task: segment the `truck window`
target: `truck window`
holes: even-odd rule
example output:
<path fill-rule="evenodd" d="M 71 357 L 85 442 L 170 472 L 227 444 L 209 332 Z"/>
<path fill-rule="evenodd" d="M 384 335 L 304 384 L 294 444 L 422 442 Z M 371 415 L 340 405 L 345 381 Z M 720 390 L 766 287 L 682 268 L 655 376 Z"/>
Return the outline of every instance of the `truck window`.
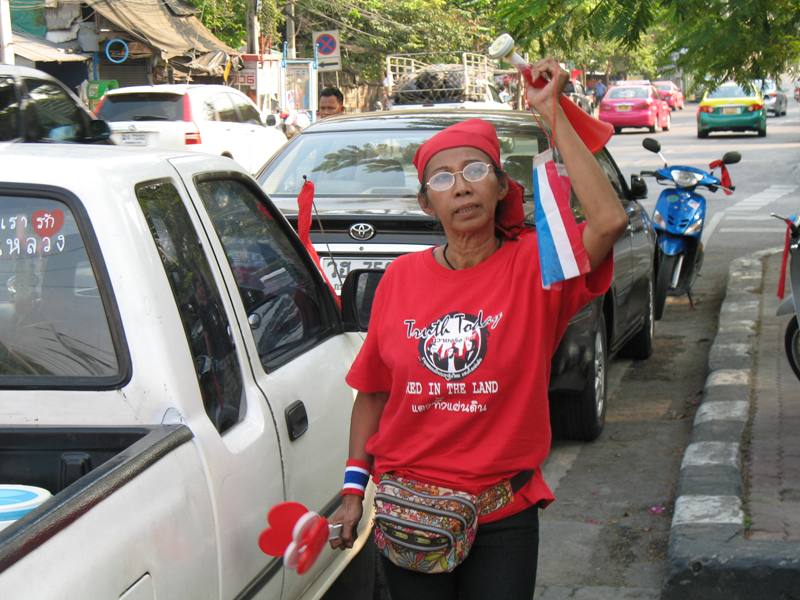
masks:
<path fill-rule="evenodd" d="M 243 384 L 234 342 L 231 336 L 231 329 L 219 291 L 215 283 L 199 237 L 174 185 L 167 181 L 141 183 L 136 188 L 136 194 L 156 245 L 177 305 L 193 360 L 206 413 L 220 434 L 235 424 L 243 415 Z"/>
<path fill-rule="evenodd" d="M 8 141 L 19 137 L 19 105 L 16 94 L 14 79 L 10 77 L 0 77 L 0 141 Z"/>
<path fill-rule="evenodd" d="M 79 142 L 85 137 L 85 122 L 80 110 L 68 93 L 57 84 L 52 82 L 31 78 L 24 78 L 24 82 L 30 99 L 27 109 L 31 114 L 27 123 L 30 127 L 26 134 L 28 138 L 34 141 Z"/>
<path fill-rule="evenodd" d="M 332 314 L 330 292 L 319 283 L 261 199 L 241 181 L 230 179 L 208 179 L 197 183 L 197 189 L 222 243 L 227 258 L 238 285 L 239 292 L 246 311 L 262 365 L 267 372 L 280 366 L 307 349 L 338 332 L 338 319 Z"/>
<path fill-rule="evenodd" d="M 14 386 L 22 383 L 39 387 L 102 387 L 120 380 L 120 364 L 113 342 L 106 310 L 98 290 L 97 278 L 73 213 L 65 203 L 52 199 L 0 195 L 0 385 Z"/>

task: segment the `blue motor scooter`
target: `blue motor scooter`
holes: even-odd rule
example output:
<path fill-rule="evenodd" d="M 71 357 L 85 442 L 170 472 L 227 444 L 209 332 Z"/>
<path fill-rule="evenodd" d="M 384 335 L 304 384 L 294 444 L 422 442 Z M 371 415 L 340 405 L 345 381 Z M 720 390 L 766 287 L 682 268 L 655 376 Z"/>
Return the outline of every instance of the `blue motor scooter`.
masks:
<path fill-rule="evenodd" d="M 695 167 L 679 165 L 669 166 L 661 153 L 660 143 L 653 138 L 644 138 L 643 143 L 644 148 L 658 155 L 664 162 L 664 167 L 655 171 L 642 171 L 641 176 L 654 176 L 657 182 L 671 187 L 661 192 L 653 212 L 652 221 L 657 237 L 655 262 L 656 278 L 654 293 L 654 317 L 657 321 L 662 317 L 667 295 L 678 295 L 687 294 L 692 305 L 691 288 L 703 262 L 702 232 L 706 214 L 706 199 L 695 191 L 701 185 L 713 193 L 721 187 L 729 193 L 735 188 L 727 179 L 725 165 L 738 163 L 742 156 L 737 152 L 727 152 L 720 161 L 715 161 L 710 168 L 720 166 L 723 171 L 720 178 L 707 171 Z"/>

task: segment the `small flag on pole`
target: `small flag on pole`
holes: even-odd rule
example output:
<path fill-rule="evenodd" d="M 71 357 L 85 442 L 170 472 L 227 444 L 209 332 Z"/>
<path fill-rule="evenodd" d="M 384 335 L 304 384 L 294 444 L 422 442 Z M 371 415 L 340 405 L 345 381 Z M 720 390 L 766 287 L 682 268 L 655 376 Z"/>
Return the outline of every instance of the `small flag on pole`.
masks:
<path fill-rule="evenodd" d="M 576 277 L 590 270 L 590 263 L 582 242 L 581 233 L 574 219 L 570 206 L 570 183 L 567 175 L 559 173 L 559 168 L 552 158 L 552 151 L 549 150 L 535 157 L 533 165 L 533 181 L 535 208 L 535 219 L 542 279 L 542 284 L 546 288 L 557 282 Z"/>
<path fill-rule="evenodd" d="M 298 208 L 297 230 L 298 236 L 331 290 L 337 303 L 340 304 L 340 299 L 325 272 L 322 266 L 321 261 L 314 247 L 310 237 L 310 232 L 312 217 L 312 211 L 315 189 L 313 182 L 304 177 L 305 181 L 297 198 Z"/>

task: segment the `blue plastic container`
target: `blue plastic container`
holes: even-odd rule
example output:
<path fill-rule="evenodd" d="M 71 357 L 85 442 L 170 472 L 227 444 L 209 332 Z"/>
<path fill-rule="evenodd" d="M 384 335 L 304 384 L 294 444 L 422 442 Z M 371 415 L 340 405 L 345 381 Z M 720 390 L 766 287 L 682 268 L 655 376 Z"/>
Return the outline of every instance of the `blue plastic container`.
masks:
<path fill-rule="evenodd" d="M 39 487 L 15 484 L 0 484 L 0 531 L 39 506 L 51 497 L 51 493 L 47 490 Z"/>

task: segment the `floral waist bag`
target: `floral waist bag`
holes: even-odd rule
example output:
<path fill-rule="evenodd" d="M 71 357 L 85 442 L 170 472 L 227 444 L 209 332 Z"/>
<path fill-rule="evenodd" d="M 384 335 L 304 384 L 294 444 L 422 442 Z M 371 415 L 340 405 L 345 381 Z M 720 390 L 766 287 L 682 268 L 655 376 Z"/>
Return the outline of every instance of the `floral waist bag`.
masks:
<path fill-rule="evenodd" d="M 479 516 L 485 515 L 504 507 L 512 501 L 514 492 L 522 488 L 531 478 L 533 471 L 523 471 L 512 478 L 501 481 L 478 495 L 423 482 L 389 473 L 381 476 L 375 496 L 375 523 L 374 534 L 377 547 L 393 564 L 406 569 L 433 574 L 451 571 L 466 558 L 476 537 Z"/>

